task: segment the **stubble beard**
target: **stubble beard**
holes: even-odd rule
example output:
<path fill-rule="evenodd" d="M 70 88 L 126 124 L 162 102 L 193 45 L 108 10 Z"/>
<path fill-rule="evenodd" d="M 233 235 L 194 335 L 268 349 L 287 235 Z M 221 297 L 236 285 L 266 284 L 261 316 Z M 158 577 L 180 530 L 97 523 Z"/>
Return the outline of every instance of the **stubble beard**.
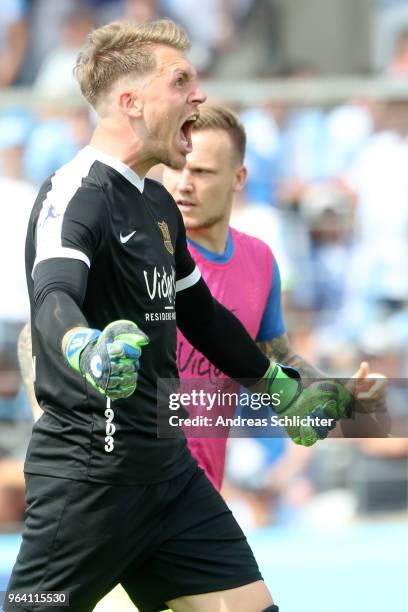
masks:
<path fill-rule="evenodd" d="M 179 156 L 177 160 L 175 154 L 173 157 L 167 150 L 165 154 L 163 154 L 162 163 L 168 167 L 173 170 L 180 170 L 184 168 L 186 161 L 186 157 L 181 154 Z"/>
<path fill-rule="evenodd" d="M 170 147 L 163 142 L 162 142 L 157 146 L 157 151 L 155 156 L 157 160 L 157 164 L 161 163 L 173 170 L 181 170 L 185 166 L 186 160 L 186 156 L 181 153 L 176 153 L 170 150 Z"/>
<path fill-rule="evenodd" d="M 197 230 L 197 231 L 206 229 L 210 229 L 219 223 L 223 219 L 222 215 L 215 215 L 211 217 L 202 221 L 184 220 L 184 223 L 187 230 Z"/>

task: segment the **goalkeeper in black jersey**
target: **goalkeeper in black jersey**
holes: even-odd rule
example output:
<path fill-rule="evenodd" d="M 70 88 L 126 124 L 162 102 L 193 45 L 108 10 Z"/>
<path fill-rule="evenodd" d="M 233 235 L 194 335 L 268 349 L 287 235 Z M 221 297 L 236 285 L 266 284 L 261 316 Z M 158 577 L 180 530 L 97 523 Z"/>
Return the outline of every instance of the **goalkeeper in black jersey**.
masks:
<path fill-rule="evenodd" d="M 115 584 L 121 583 L 141 612 L 155 612 L 170 606 L 174 611 L 206 612 L 213 610 L 240 612 L 277 611 L 244 535 L 225 504 L 190 455 L 184 439 L 157 438 L 157 379 L 176 378 L 176 323 L 190 342 L 224 373 L 238 381 L 267 379 L 267 391 L 272 393 L 275 384 L 285 381 L 281 414 L 313 414 L 315 404 L 309 391 L 304 400 L 301 382 L 296 372 L 268 361 L 236 318 L 212 297 L 188 251 L 182 218 L 171 196 L 160 183 L 144 178 L 149 169 L 160 162 L 174 168 L 182 167 L 191 148 L 191 127 L 205 98 L 196 81 L 196 73 L 183 54 L 189 43 L 184 31 L 169 20 L 143 24 L 113 23 L 93 31 L 78 58 L 75 72 L 84 95 L 95 108 L 99 120 L 90 144 L 42 185 L 31 214 L 26 245 L 26 268 L 31 307 L 33 358 L 36 397 L 44 413 L 34 427 L 25 465 L 28 507 L 22 545 L 9 585 L 4 610 L 59 610 L 57 600 L 43 599 L 41 594 L 66 592 L 72 611 L 89 611 Z M 349 413 L 350 395 L 336 383 L 321 392 L 333 422 Z M 303 433 L 295 428 L 288 432 L 297 443 L 309 444 L 327 435 L 325 427 Z"/>

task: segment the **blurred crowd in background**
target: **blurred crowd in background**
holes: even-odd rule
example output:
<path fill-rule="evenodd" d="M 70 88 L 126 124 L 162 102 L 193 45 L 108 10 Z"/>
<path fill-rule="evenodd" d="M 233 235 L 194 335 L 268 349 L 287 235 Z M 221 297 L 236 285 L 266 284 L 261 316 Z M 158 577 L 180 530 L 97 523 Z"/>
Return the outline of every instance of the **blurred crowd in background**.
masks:
<path fill-rule="evenodd" d="M 282 277 L 285 322 L 296 352 L 331 374 L 349 376 L 365 358 L 374 370 L 398 380 L 408 376 L 408 99 L 385 101 L 357 95 L 336 105 L 317 105 L 280 100 L 247 107 L 235 106 L 247 130 L 247 189 L 234 207 L 232 225 L 269 243 L 279 262 Z M 72 96 L 79 91 L 71 73 L 77 54 L 89 29 L 117 18 L 140 21 L 168 16 L 184 26 L 192 39 L 191 59 L 203 78 L 224 79 L 231 77 L 298 78 L 315 79 L 319 74 L 358 71 L 408 82 L 408 2 L 404 0 L 378 0 L 374 2 L 339 2 L 353 10 L 370 5 L 364 30 L 369 30 L 368 45 L 358 58 L 339 55 L 328 64 L 324 44 L 325 22 L 317 25 L 323 32 L 320 50 L 313 56 L 305 39 L 305 54 L 289 42 L 296 26 L 292 0 L 207 0 L 199 4 L 194 0 L 0 0 L 0 98 L 12 86 L 27 86 L 44 101 L 34 111 L 18 106 L 0 109 L 0 530 L 17 529 L 24 513 L 24 487 L 22 465 L 32 425 L 31 409 L 21 387 L 16 348 L 18 333 L 29 317 L 24 268 L 25 228 L 39 185 L 89 141 L 95 117 L 87 108 L 68 109 L 52 103 L 54 96 Z M 408 439 L 331 440 L 315 449 L 303 449 L 278 439 L 236 439 L 231 440 L 224 493 L 245 528 L 290 520 L 350 520 L 359 516 L 408 512 Z M 345 48 L 355 33 L 351 27 L 340 34 Z M 332 0 L 319 4 L 336 8 L 340 3 Z M 317 11 L 319 0 L 310 1 Z M 333 26 L 329 13 L 328 33 Z"/>

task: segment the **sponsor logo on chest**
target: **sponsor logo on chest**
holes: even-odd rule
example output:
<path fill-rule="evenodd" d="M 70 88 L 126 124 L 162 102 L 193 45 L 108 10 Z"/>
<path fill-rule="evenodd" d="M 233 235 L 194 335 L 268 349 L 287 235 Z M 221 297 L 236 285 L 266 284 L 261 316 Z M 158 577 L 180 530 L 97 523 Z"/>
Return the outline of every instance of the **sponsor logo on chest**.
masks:
<path fill-rule="evenodd" d="M 143 271 L 147 294 L 151 301 L 162 307 L 162 311 L 145 313 L 145 321 L 175 320 L 176 316 L 175 309 L 176 283 L 176 273 L 174 268 L 167 269 L 164 265 L 160 268 L 154 266 L 153 270 L 148 271 L 146 270 Z"/>

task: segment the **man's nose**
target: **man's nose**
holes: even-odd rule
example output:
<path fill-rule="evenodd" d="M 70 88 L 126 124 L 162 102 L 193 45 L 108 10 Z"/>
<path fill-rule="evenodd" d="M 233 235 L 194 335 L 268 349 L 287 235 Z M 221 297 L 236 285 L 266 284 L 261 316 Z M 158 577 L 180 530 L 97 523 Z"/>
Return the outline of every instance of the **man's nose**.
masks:
<path fill-rule="evenodd" d="M 177 189 L 181 192 L 190 192 L 193 190 L 193 186 L 191 178 L 191 174 L 188 171 L 184 170 L 181 174 L 179 180 L 177 184 Z"/>
<path fill-rule="evenodd" d="M 197 84 L 192 94 L 191 101 L 192 103 L 197 105 L 202 104 L 206 101 L 207 97 L 207 96 L 203 91 Z"/>

